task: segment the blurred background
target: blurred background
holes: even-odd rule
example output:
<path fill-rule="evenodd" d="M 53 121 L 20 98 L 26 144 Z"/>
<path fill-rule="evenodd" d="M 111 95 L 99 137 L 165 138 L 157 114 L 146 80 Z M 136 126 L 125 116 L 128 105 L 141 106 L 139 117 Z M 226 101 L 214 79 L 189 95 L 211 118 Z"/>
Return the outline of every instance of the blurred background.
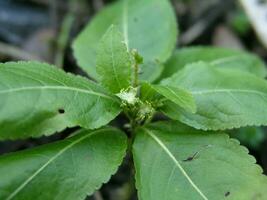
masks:
<path fill-rule="evenodd" d="M 71 45 L 73 40 L 91 18 L 106 5 L 112 2 L 112 0 L 0 0 L 0 62 L 4 62 L 14 60 L 38 60 L 54 64 L 58 67 L 62 68 L 66 71 L 84 75 L 84 74 L 77 66 L 72 54 Z M 263 13 L 259 17 L 257 21 L 253 21 L 246 7 L 241 5 L 239 1 L 233 0 L 172 0 L 173 7 L 176 13 L 180 31 L 177 47 L 196 45 L 209 45 L 249 51 L 254 53 L 261 57 L 266 63 L 267 59 L 267 34 L 260 34 L 261 29 L 267 28 L 267 2 L 264 0 L 252 0 L 256 4 L 261 11 L 253 10 L 254 13 Z M 263 127 L 259 128 L 250 127 L 237 130 L 228 131 L 230 135 L 237 138 L 249 149 L 251 154 L 255 156 L 258 162 L 263 168 L 265 173 L 267 173 L 267 139 L 266 135 L 267 129 Z M 128 166 L 127 157 L 125 163 L 113 178 L 109 184 L 104 185 L 101 190 L 87 199 L 93 199 L 97 200 L 108 199 L 112 200 L 123 199 L 127 192 L 131 187 L 126 183 L 131 173 Z M 16 141 L 0 142 L 0 154 L 20 150 L 67 137 L 74 129 L 69 129 L 61 133 L 45 138 Z M 125 120 L 121 118 L 114 124 L 121 124 Z"/>

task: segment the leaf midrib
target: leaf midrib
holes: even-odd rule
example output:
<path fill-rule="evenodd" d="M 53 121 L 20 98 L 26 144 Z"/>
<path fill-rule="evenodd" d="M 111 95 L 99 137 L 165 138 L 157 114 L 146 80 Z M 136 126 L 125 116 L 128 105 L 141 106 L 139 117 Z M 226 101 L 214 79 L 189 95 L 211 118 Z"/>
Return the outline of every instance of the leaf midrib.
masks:
<path fill-rule="evenodd" d="M 112 29 L 111 40 L 111 50 L 112 48 L 111 53 L 112 65 L 112 69 L 117 83 L 119 87 L 119 89 L 122 89 L 121 83 L 120 82 L 118 76 L 117 70 L 115 65 L 114 54 L 113 39 L 114 39 L 113 36 L 114 32 Z"/>
<path fill-rule="evenodd" d="M 61 86 L 26 86 L 28 87 L 15 88 L 4 90 L 0 90 L 0 94 L 8 93 L 19 92 L 29 90 L 65 90 L 74 91 L 82 93 L 90 94 L 91 95 L 100 96 L 108 99 L 115 100 L 115 99 L 110 96 L 106 95 L 105 94 L 92 91 L 78 88 L 73 87 Z"/>
<path fill-rule="evenodd" d="M 180 103 L 183 103 L 181 104 L 185 103 L 183 99 L 172 90 L 171 88 L 167 87 L 165 88 L 170 92 L 178 99 L 179 99 Z M 177 89 L 178 89 L 178 88 L 177 87 Z"/>
<path fill-rule="evenodd" d="M 235 59 L 240 57 L 243 55 L 233 55 L 235 56 L 230 56 L 222 58 L 215 59 L 214 61 L 211 61 L 211 64 L 217 65 L 220 64 L 231 61 L 235 60 Z"/>
<path fill-rule="evenodd" d="M 167 147 L 155 134 L 147 129 L 144 128 L 143 130 L 161 147 L 170 158 L 180 170 L 182 174 L 183 174 L 190 184 L 196 191 L 204 200 L 208 200 L 208 199 L 203 193 L 197 186 L 189 176 L 183 168 L 179 162 Z"/>
<path fill-rule="evenodd" d="M 250 93 L 266 96 L 266 94 L 262 92 L 254 90 L 237 89 L 207 89 L 207 90 L 191 91 L 192 94 L 201 95 L 203 95 L 213 93 L 226 93 L 230 92 L 243 93 Z"/>
<path fill-rule="evenodd" d="M 128 28 L 128 0 L 124 0 L 123 3 L 123 13 L 122 17 L 123 25 L 123 33 L 125 42 L 127 49 L 128 52 L 129 50 L 129 43 Z"/>
<path fill-rule="evenodd" d="M 37 170 L 21 184 L 14 191 L 4 200 L 10 200 L 14 198 L 25 186 L 29 183 L 40 173 L 51 163 L 61 155 L 69 149 L 73 147 L 73 146 L 90 137 L 94 135 L 103 131 L 103 129 L 101 130 L 99 130 L 86 135 L 80 138 L 68 145 L 62 149 L 55 155 L 52 157 Z"/>

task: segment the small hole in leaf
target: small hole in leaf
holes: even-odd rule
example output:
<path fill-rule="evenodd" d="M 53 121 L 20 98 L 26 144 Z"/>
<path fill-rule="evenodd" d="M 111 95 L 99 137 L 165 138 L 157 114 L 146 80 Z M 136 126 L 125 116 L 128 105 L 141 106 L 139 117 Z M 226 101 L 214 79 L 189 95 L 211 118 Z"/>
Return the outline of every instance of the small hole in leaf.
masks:
<path fill-rule="evenodd" d="M 229 196 L 230 194 L 229 190 L 228 192 L 225 193 L 225 197 Z"/>
<path fill-rule="evenodd" d="M 65 112 L 65 110 L 61 108 L 59 109 L 58 110 L 59 115 L 60 114 L 64 114 Z"/>

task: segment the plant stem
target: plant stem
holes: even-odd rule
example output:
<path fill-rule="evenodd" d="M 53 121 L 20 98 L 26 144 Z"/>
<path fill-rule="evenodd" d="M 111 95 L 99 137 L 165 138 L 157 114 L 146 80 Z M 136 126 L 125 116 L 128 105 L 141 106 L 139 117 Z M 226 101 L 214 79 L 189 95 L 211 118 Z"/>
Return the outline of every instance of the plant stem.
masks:
<path fill-rule="evenodd" d="M 61 68 L 63 67 L 64 56 L 67 44 L 70 34 L 71 29 L 73 24 L 75 20 L 75 10 L 77 6 L 76 5 L 74 0 L 70 0 L 69 3 L 69 10 L 65 17 L 64 18 L 59 35 L 57 45 L 57 51 L 55 57 L 55 65 Z"/>
<path fill-rule="evenodd" d="M 103 198 L 100 192 L 98 191 L 96 191 L 93 196 L 94 196 L 94 199 L 97 200 L 103 200 Z"/>
<path fill-rule="evenodd" d="M 124 189 L 124 194 L 122 200 L 131 200 L 133 195 L 135 191 L 135 184 L 134 173 L 135 175 L 134 169 L 133 156 L 132 151 L 132 147 L 134 139 L 134 131 L 135 130 L 131 129 L 131 138 L 129 140 L 127 151 L 128 159 L 129 159 L 128 161 L 130 169 L 130 176 L 128 182 L 125 184 Z"/>
<path fill-rule="evenodd" d="M 127 151 L 129 156 L 129 162 L 130 172 L 130 176 L 129 180 L 127 184 L 125 195 L 125 196 L 124 200 L 131 200 L 133 195 L 134 195 L 135 191 L 135 177 L 134 179 L 135 174 L 135 170 L 134 166 L 132 149 L 136 133 L 136 129 L 139 125 L 135 118 L 129 118 L 131 127 L 130 132 L 130 137 Z"/>
<path fill-rule="evenodd" d="M 138 81 L 139 83 L 138 79 L 139 71 L 139 66 L 137 62 L 135 62 L 134 67 L 134 78 L 133 87 L 137 88 L 136 87 L 138 86 Z"/>
<path fill-rule="evenodd" d="M 134 195 L 135 189 L 135 184 L 134 173 L 131 173 L 131 175 L 128 183 L 127 184 L 125 196 L 124 200 L 131 200 L 133 195 Z M 133 165 L 132 159 L 131 162 L 131 170 L 133 170 L 133 166 L 132 163 Z"/>
<path fill-rule="evenodd" d="M 23 60 L 37 60 L 41 61 L 42 59 L 37 56 L 31 54 L 26 52 L 22 49 L 18 48 L 18 47 L 7 44 L 0 42 L 0 54 L 6 55 L 16 59 Z"/>

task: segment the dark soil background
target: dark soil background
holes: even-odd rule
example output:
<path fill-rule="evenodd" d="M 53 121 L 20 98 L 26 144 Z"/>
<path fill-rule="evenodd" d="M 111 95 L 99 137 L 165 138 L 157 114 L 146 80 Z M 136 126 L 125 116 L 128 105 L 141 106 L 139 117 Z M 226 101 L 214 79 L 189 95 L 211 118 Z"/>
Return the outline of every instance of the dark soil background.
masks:
<path fill-rule="evenodd" d="M 0 62 L 15 60 L 41 60 L 58 66 L 67 71 L 85 75 L 77 66 L 72 54 L 71 45 L 73 40 L 91 18 L 104 6 L 112 2 L 111 0 L 4 0 L 0 0 Z M 177 47 L 193 45 L 211 45 L 246 50 L 253 52 L 262 58 L 267 62 L 267 51 L 258 40 L 254 31 L 242 9 L 235 0 L 171 0 L 179 22 L 180 35 L 179 35 Z M 104 200 L 136 199 L 135 192 L 127 182 L 132 173 L 129 166 L 129 158 L 126 158 L 124 163 L 116 175 L 114 175 L 109 183 L 104 185 L 101 190 L 87 199 Z M 267 140 L 265 134 L 267 129 L 263 128 L 256 129 L 251 128 L 250 132 L 246 130 L 240 131 L 246 135 L 242 137 L 234 135 L 236 131 L 231 131 L 231 135 L 240 139 L 242 144 L 246 145 L 262 167 L 266 174 L 267 170 Z M 65 138 L 76 129 L 68 129 L 63 132 L 49 137 L 16 141 L 0 142 L 0 154 L 21 150 Z M 122 115 L 117 121 L 111 122 L 120 127 L 126 122 Z M 266 22 L 267 20 L 267 10 L 266 12 Z"/>

